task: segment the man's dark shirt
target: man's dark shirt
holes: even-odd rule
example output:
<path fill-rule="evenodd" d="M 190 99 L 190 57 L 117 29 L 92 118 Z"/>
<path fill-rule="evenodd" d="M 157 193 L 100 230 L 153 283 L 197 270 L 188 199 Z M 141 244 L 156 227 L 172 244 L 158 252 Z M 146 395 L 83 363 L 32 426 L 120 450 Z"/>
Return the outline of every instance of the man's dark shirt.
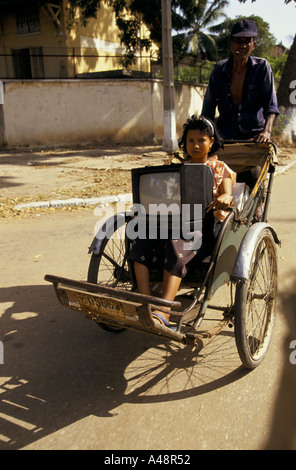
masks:
<path fill-rule="evenodd" d="M 224 139 L 248 139 L 261 132 L 264 128 L 266 115 L 271 113 L 278 115 L 279 113 L 276 95 L 274 85 L 273 74 L 270 65 L 267 60 L 251 56 L 248 61 L 241 102 L 237 107 L 233 104 L 230 91 L 232 63 L 233 61 L 232 56 L 228 59 L 219 61 L 215 66 L 211 74 L 208 87 L 205 96 L 202 111 L 202 115 L 214 120 L 216 107 L 218 107 L 219 113 L 219 117 L 217 121 L 217 126 L 220 133 Z"/>

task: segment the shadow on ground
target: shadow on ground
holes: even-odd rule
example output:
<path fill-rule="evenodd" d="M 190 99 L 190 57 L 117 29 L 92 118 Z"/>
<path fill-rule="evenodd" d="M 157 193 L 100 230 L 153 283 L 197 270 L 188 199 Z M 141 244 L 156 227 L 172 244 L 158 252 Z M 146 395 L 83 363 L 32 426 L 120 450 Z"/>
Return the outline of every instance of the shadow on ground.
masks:
<path fill-rule="evenodd" d="M 119 334 L 107 333 L 79 313 L 64 309 L 56 300 L 52 286 L 43 285 L 4 287 L 0 293 L 3 312 L 1 320 L 1 338 L 4 348 L 4 364 L 0 365 L 1 428 L 0 437 L 0 449 L 18 449 L 83 418 L 90 415 L 113 418 L 115 408 L 124 403 L 141 403 L 166 402 L 207 393 L 241 378 L 246 372 L 240 365 L 234 342 L 232 330 L 228 330 L 197 348 L 162 342 L 155 337 L 126 330 Z"/>

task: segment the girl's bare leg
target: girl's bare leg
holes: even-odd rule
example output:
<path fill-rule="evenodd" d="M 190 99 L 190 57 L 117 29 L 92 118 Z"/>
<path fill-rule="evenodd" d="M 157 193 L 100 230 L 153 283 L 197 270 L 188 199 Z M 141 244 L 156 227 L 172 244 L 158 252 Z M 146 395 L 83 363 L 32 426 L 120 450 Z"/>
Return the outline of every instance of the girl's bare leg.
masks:
<path fill-rule="evenodd" d="M 163 289 L 162 298 L 166 300 L 174 300 L 178 290 L 181 282 L 181 278 L 171 274 L 168 271 L 164 270 L 163 275 Z M 151 295 L 150 280 L 149 273 L 149 269 L 145 265 L 135 262 L 134 265 L 135 273 L 137 281 L 138 289 L 141 294 L 147 295 Z M 155 310 L 155 313 L 157 313 L 168 321 L 169 321 L 170 314 Z M 168 313 L 170 310 L 168 307 Z"/>
<path fill-rule="evenodd" d="M 163 299 L 172 301 L 174 300 L 180 285 L 182 279 L 181 278 L 171 274 L 168 271 L 164 270 L 163 277 L 163 290 L 162 297 Z M 168 321 L 169 321 L 170 314 L 169 313 L 167 314 L 163 312 L 158 311 L 154 311 L 163 317 Z M 167 311 L 170 311 L 169 307 Z"/>
<path fill-rule="evenodd" d="M 168 271 L 164 270 L 163 279 L 163 294 L 162 296 L 164 299 L 173 301 L 174 300 L 180 285 L 182 279 L 181 278 L 171 274 Z"/>
<path fill-rule="evenodd" d="M 141 294 L 147 295 L 151 295 L 150 282 L 149 274 L 149 270 L 146 266 L 135 261 L 134 264 L 135 273 L 137 281 L 138 289 Z"/>

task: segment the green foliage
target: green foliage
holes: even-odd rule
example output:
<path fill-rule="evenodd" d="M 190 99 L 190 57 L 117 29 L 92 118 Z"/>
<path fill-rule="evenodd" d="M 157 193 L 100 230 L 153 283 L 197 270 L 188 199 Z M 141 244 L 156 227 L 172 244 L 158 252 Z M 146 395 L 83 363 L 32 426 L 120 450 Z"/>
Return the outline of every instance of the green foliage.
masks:
<path fill-rule="evenodd" d="M 190 65 L 185 66 L 182 62 L 175 65 L 174 70 L 174 78 L 176 81 L 196 83 L 204 84 L 208 83 L 210 75 L 214 66 L 215 62 L 209 61 L 205 61 L 198 63 L 194 63 Z"/>
<path fill-rule="evenodd" d="M 285 64 L 287 60 L 288 54 L 284 54 L 278 57 L 272 57 L 266 56 L 266 58 L 270 64 L 273 71 L 274 76 L 276 85 L 279 83 L 284 69 Z"/>
<path fill-rule="evenodd" d="M 68 9 L 69 17 L 69 21 L 70 23 L 74 21 L 75 19 L 75 11 L 78 7 L 80 10 L 80 19 L 81 23 L 85 26 L 90 18 L 96 18 L 99 7 L 100 9 L 101 0 L 69 0 L 70 7 Z"/>

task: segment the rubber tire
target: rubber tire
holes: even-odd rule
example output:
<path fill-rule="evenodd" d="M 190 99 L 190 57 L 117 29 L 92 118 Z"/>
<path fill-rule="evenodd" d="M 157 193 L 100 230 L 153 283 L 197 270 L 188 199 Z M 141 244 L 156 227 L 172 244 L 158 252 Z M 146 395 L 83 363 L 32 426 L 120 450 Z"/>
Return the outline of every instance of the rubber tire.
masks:
<path fill-rule="evenodd" d="M 272 233 L 267 227 L 259 235 L 252 256 L 249 278 L 246 282 L 239 282 L 236 287 L 234 328 L 236 344 L 240 358 L 244 366 L 249 369 L 254 369 L 262 362 L 267 353 L 270 344 L 275 322 L 276 316 L 277 274 L 277 263 L 276 248 Z M 253 324 L 254 335 L 250 334 L 252 329 L 249 330 L 249 323 Z M 264 328 L 257 335 L 257 328 L 259 324 Z M 261 313 L 260 318 L 257 313 Z M 267 275 L 266 279 L 263 275 Z"/>

